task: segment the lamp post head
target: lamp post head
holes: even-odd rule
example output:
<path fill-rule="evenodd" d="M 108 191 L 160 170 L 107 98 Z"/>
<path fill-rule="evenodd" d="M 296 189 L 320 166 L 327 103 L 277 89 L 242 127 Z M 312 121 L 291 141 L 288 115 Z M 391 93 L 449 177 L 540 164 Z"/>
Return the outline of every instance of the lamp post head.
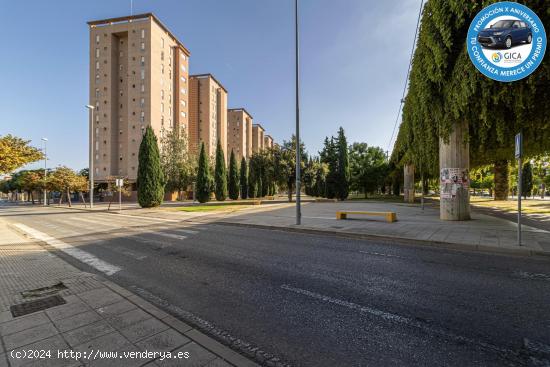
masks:
<path fill-rule="evenodd" d="M 48 141 L 48 139 L 44 137 L 40 139 L 43 141 L 46 142 Z"/>
<path fill-rule="evenodd" d="M 85 105 L 85 107 L 91 110 L 94 110 L 96 108 L 94 106 L 90 105 Z"/>

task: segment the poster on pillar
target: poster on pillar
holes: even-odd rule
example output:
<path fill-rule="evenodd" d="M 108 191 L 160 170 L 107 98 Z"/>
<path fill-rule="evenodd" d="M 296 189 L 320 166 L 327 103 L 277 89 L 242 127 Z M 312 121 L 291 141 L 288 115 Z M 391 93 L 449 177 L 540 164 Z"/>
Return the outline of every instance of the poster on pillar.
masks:
<path fill-rule="evenodd" d="M 453 200 L 457 195 L 460 191 L 464 191 L 468 194 L 469 186 L 469 173 L 468 169 L 462 168 L 442 168 L 440 174 L 440 184 L 441 200 Z"/>

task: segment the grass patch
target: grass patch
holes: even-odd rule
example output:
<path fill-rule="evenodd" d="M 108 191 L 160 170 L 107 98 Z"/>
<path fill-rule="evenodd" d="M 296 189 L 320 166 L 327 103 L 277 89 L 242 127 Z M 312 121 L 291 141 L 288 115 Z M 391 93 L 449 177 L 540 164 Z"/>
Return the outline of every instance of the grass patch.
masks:
<path fill-rule="evenodd" d="M 221 211 L 235 211 L 252 207 L 254 206 L 251 201 L 236 201 L 234 202 L 217 202 L 209 204 L 200 204 L 188 205 L 174 208 L 170 208 L 171 210 L 189 212 L 198 212 Z"/>
<path fill-rule="evenodd" d="M 510 213 L 511 212 L 517 212 L 517 200 L 498 201 L 488 198 L 471 197 L 471 204 L 475 206 L 501 210 L 501 211 Z M 522 199 L 522 212 L 532 214 L 546 214 L 550 215 L 550 201 L 546 201 L 534 199 Z"/>

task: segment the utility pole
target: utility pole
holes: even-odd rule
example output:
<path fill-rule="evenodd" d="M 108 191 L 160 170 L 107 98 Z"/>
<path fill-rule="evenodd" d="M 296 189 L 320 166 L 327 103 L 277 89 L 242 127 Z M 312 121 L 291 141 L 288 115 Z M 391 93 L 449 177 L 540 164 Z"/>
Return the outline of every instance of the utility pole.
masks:
<path fill-rule="evenodd" d="M 47 143 L 48 139 L 44 137 L 44 138 L 40 139 L 44 142 L 44 178 L 43 197 L 43 206 L 47 206 L 47 191 L 46 187 L 47 179 Z"/>
<path fill-rule="evenodd" d="M 94 136 L 93 125 L 94 111 L 95 107 L 91 105 L 84 106 L 89 109 L 91 113 L 90 126 L 90 154 L 89 169 L 90 191 L 90 208 L 93 209 L 93 198 L 94 178 L 94 169 L 93 165 L 94 157 L 94 152 L 93 148 L 94 144 Z"/>
<path fill-rule="evenodd" d="M 522 185 L 522 178 L 523 174 L 522 172 L 523 142 L 523 138 L 521 132 L 515 136 L 515 156 L 518 161 L 518 181 L 517 185 L 518 205 L 518 214 L 517 219 L 518 227 L 517 236 L 518 246 L 522 246 L 521 216 L 522 206 L 521 208 Z"/>
<path fill-rule="evenodd" d="M 296 117 L 296 191 L 296 225 L 301 225 L 301 199 L 300 195 L 301 187 L 301 163 L 300 134 L 299 111 L 299 41 L 298 18 L 298 0 L 295 0 L 295 64 L 295 71 Z"/>

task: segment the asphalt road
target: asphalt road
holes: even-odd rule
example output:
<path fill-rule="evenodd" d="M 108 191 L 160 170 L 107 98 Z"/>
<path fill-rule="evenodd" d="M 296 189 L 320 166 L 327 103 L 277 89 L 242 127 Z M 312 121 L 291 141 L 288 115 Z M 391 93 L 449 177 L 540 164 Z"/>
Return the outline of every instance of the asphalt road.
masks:
<path fill-rule="evenodd" d="M 23 224 L 78 248 L 121 270 L 107 277 L 186 321 L 197 325 L 215 337 L 238 345 L 238 349 L 262 355 L 269 353 L 294 366 L 542 366 L 550 364 L 550 259 L 518 257 L 454 251 L 425 247 L 384 244 L 378 241 L 357 240 L 212 224 L 170 222 L 154 218 L 133 218 L 128 216 L 67 210 L 1 206 L 0 216 L 11 222 Z M 85 271 L 99 271 L 61 252 L 63 258 Z"/>

